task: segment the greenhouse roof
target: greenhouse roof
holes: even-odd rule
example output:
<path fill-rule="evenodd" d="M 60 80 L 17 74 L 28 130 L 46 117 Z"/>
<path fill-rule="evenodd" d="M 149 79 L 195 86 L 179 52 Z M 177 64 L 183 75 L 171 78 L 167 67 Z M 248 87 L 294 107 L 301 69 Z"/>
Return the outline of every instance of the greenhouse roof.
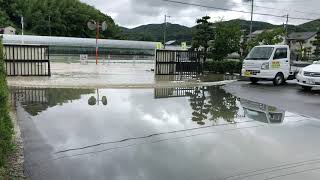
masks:
<path fill-rule="evenodd" d="M 25 43 L 23 44 L 38 45 L 42 45 L 70 47 L 95 47 L 96 45 L 96 39 L 92 38 L 84 38 L 64 37 L 46 36 L 20 35 L 10 35 L 5 34 L 1 35 L 3 38 L 3 44 L 22 44 L 23 41 Z M 135 49 L 156 49 L 157 45 L 158 42 L 135 41 L 121 40 L 103 39 L 98 40 L 99 47 L 112 48 Z"/>

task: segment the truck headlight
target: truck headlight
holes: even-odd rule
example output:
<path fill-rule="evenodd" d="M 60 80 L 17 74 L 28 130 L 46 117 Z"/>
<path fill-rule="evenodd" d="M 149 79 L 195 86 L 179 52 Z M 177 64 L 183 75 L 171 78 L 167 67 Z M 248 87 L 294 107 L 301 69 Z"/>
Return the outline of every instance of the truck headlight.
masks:
<path fill-rule="evenodd" d="M 261 69 L 264 70 L 268 70 L 269 68 L 269 62 L 266 62 L 262 64 Z"/>

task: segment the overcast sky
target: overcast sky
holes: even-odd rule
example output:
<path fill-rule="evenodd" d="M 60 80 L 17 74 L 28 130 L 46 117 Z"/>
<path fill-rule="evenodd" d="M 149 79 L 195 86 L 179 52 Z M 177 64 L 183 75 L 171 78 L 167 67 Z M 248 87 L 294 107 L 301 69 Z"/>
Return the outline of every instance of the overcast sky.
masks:
<path fill-rule="evenodd" d="M 226 11 L 220 11 L 212 9 L 172 3 L 166 2 L 162 0 L 79 0 L 93 6 L 112 17 L 116 23 L 122 26 L 130 28 L 145 24 L 156 23 L 163 23 L 165 14 L 166 14 L 172 17 L 168 20 L 171 23 L 181 24 L 189 27 L 195 25 L 195 19 L 207 15 L 211 16 L 213 21 L 221 19 L 226 20 L 239 18 L 243 19 L 250 20 L 250 14 Z M 281 16 L 287 14 L 292 17 L 315 19 L 320 18 L 320 0 L 255 0 L 255 5 L 258 6 L 269 7 L 269 9 L 258 7 L 253 8 L 255 12 L 271 14 Z M 174 0 L 177 1 L 204 5 L 243 11 L 250 11 L 250 3 L 246 0 Z M 275 24 L 282 24 L 286 22 L 285 18 L 281 18 L 257 15 L 254 15 L 254 20 L 260 21 L 264 21 Z M 307 20 L 300 20 L 290 19 L 289 24 L 299 24 L 309 21 Z"/>

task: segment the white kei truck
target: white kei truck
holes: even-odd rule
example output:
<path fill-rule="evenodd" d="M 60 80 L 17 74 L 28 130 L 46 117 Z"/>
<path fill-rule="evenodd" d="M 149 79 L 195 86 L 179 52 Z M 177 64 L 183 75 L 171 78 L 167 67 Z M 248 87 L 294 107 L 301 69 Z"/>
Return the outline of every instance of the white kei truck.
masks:
<path fill-rule="evenodd" d="M 295 79 L 301 68 L 306 66 L 309 64 L 295 64 L 291 59 L 291 54 L 290 49 L 288 45 L 263 45 L 254 47 L 243 62 L 242 75 L 244 77 L 250 78 L 251 83 L 256 83 L 260 80 L 269 80 L 273 81 L 273 84 L 277 86 L 278 85 L 284 84 L 286 80 L 291 80 Z"/>

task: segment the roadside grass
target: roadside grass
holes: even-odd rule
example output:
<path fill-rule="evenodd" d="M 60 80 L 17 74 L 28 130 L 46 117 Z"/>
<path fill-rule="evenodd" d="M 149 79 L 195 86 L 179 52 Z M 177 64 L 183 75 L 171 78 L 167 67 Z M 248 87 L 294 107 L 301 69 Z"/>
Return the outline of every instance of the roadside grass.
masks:
<path fill-rule="evenodd" d="M 6 76 L 4 69 L 4 63 L 2 47 L 2 41 L 0 38 L 0 179 L 1 179 L 5 178 L 6 174 L 6 161 L 9 154 L 13 152 L 14 148 L 14 146 L 12 142 L 13 132 L 13 126 L 9 113 L 9 107 L 8 100 L 9 94 L 7 85 Z"/>

